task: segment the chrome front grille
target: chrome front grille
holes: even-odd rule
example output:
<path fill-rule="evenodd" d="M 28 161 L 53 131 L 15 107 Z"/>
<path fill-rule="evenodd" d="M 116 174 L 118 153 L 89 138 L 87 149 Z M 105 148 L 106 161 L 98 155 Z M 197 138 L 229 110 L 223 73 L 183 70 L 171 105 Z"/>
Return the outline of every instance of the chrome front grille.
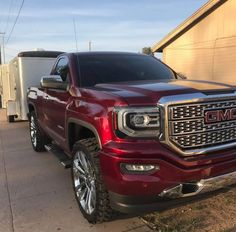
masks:
<path fill-rule="evenodd" d="M 171 133 L 173 135 L 190 134 L 194 132 L 196 133 L 197 132 L 212 131 L 217 130 L 231 128 L 236 127 L 236 121 L 231 121 L 214 124 L 205 124 L 203 119 L 194 119 L 190 120 L 176 121 L 170 123 Z"/>
<path fill-rule="evenodd" d="M 203 103 L 187 104 L 184 105 L 184 104 L 172 106 L 169 107 L 169 111 L 170 119 L 173 120 L 189 119 L 197 117 L 204 117 L 204 112 L 205 110 L 222 109 L 234 107 L 236 107 L 236 99 L 230 99 L 232 100 L 224 101 Z"/>
<path fill-rule="evenodd" d="M 215 146 L 213 145 L 220 144 L 235 141 L 236 135 L 236 128 L 233 128 L 229 129 L 224 129 L 219 131 L 207 132 L 198 134 L 194 134 L 170 137 L 171 140 L 176 143 L 183 148 L 187 149 L 190 148 L 190 149 L 198 147 Z"/>
<path fill-rule="evenodd" d="M 180 150 L 184 152 L 190 151 L 196 149 L 206 149 L 218 146 L 218 147 L 231 144 L 236 143 L 236 120 L 230 121 L 223 121 L 215 123 L 210 124 L 205 122 L 205 112 L 212 110 L 223 110 L 229 109 L 236 108 L 236 96 L 234 99 L 222 100 L 206 101 L 207 99 L 201 102 L 195 103 L 179 103 L 168 105 L 167 109 L 168 123 L 168 138 L 170 142 Z"/>

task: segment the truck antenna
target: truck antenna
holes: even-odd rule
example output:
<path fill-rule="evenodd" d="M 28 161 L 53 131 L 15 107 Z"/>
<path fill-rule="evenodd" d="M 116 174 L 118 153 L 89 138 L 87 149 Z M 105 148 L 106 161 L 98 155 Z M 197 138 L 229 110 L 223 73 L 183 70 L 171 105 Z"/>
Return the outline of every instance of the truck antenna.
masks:
<path fill-rule="evenodd" d="M 92 41 L 89 41 L 89 51 L 93 50 L 92 49 Z"/>

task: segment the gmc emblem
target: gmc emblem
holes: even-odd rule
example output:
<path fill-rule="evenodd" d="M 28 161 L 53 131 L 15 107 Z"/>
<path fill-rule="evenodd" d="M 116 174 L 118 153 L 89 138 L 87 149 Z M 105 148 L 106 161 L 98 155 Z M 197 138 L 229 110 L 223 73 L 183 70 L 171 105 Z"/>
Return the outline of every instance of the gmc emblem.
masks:
<path fill-rule="evenodd" d="M 230 108 L 232 109 L 220 110 L 222 109 L 214 110 L 205 111 L 204 118 L 205 116 L 205 123 L 209 124 L 210 123 L 214 123 L 226 121 L 236 120 L 236 108 Z"/>

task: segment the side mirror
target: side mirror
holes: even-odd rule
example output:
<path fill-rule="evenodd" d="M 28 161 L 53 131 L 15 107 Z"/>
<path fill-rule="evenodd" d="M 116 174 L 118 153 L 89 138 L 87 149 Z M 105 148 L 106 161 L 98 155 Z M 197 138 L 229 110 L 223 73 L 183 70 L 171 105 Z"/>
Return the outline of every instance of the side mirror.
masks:
<path fill-rule="evenodd" d="M 68 83 L 62 81 L 62 78 L 58 75 L 53 75 L 49 76 L 43 76 L 41 79 L 41 87 L 46 88 L 58 89 L 67 91 L 69 86 Z"/>
<path fill-rule="evenodd" d="M 183 73 L 177 73 L 177 76 L 184 80 L 188 79 L 187 78 Z"/>

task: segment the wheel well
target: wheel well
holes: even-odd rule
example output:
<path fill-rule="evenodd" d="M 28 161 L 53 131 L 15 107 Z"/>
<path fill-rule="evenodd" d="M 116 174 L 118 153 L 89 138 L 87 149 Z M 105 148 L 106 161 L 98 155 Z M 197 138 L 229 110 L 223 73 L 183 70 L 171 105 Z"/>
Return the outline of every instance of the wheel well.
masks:
<path fill-rule="evenodd" d="M 98 139 L 94 132 L 90 129 L 84 126 L 79 125 L 75 123 L 70 123 L 68 127 L 68 137 L 69 147 L 71 151 L 73 149 L 73 145 L 79 140 L 90 138 L 94 138 L 94 137 Z"/>
<path fill-rule="evenodd" d="M 32 113 L 30 112 L 35 111 L 34 106 L 30 104 L 28 105 L 29 113 Z"/>

